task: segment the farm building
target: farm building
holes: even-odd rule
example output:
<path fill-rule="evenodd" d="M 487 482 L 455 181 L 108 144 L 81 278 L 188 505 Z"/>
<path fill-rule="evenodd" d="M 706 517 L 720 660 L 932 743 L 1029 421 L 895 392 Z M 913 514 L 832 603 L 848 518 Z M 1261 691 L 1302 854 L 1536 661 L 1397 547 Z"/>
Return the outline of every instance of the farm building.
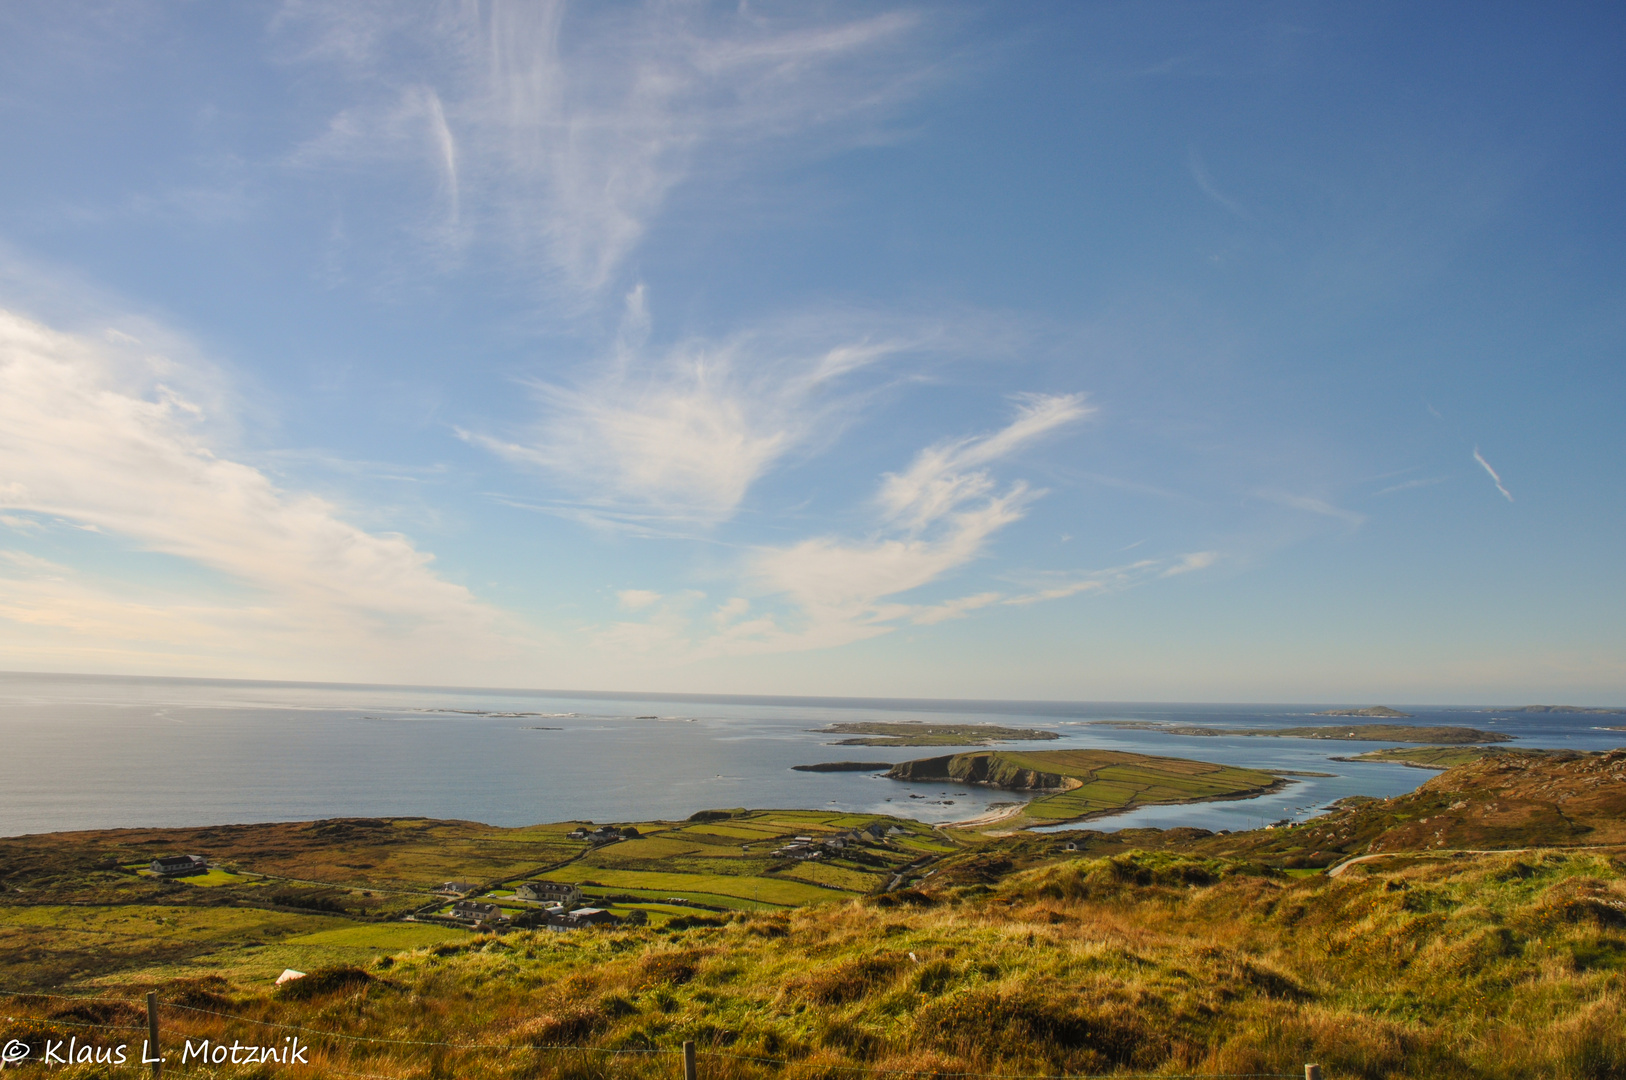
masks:
<path fill-rule="evenodd" d="M 574 884 L 543 881 L 525 881 L 516 886 L 515 898 L 521 900 L 557 903 L 569 905 L 581 902 L 581 890 Z"/>
<path fill-rule="evenodd" d="M 546 924 L 550 930 L 563 931 L 594 925 L 612 924 L 619 921 L 613 914 L 602 909 L 594 908 L 580 908 L 574 911 L 550 916 Z"/>

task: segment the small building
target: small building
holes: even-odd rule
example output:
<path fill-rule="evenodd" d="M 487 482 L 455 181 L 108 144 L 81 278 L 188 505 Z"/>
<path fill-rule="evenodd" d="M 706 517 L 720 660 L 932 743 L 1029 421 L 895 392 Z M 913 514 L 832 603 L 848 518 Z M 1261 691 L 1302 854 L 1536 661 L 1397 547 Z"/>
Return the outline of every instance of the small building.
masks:
<path fill-rule="evenodd" d="M 886 828 L 879 822 L 872 822 L 862 830 L 875 840 L 881 840 L 887 833 Z"/>
<path fill-rule="evenodd" d="M 515 887 L 515 899 L 528 901 L 569 905 L 579 903 L 582 897 L 580 889 L 575 884 L 547 881 L 525 881 Z"/>
<path fill-rule="evenodd" d="M 205 857 L 194 855 L 174 855 L 154 859 L 150 866 L 152 874 L 163 877 L 176 877 L 207 873 L 209 868 Z"/>
<path fill-rule="evenodd" d="M 460 881 L 448 881 L 439 886 L 435 891 L 435 894 L 462 897 L 478 890 L 480 886 L 476 883 Z"/>
<path fill-rule="evenodd" d="M 498 905 L 467 900 L 462 900 L 453 905 L 451 914 L 452 918 L 477 924 L 482 923 L 493 923 L 507 920 L 507 916 Z"/>
<path fill-rule="evenodd" d="M 885 835 L 889 837 L 902 836 L 910 835 L 907 830 L 895 825 L 885 830 Z"/>

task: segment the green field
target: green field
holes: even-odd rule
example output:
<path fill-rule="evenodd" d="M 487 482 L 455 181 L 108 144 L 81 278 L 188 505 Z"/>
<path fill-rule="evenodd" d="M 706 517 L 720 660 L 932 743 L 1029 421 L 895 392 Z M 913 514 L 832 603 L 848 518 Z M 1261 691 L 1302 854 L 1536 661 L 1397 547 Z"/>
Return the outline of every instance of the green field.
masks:
<path fill-rule="evenodd" d="M 365 819 L 175 830 L 120 830 L 0 840 L 0 987 L 61 986 L 91 980 L 172 977 L 192 970 L 253 981 L 273 978 L 284 968 L 367 962 L 371 957 L 463 939 L 468 930 L 400 921 L 407 914 L 447 914 L 451 903 L 431 890 L 446 880 L 470 881 L 513 914 L 537 910 L 513 900 L 513 884 L 529 878 L 598 883 L 585 888 L 589 900 L 621 916 L 653 902 L 652 926 L 705 909 L 774 910 L 849 899 L 884 888 L 899 866 L 956 849 L 922 825 L 896 818 L 817 811 L 709 811 L 688 822 L 640 822 L 640 837 L 598 846 L 567 838 L 575 822 L 516 829 L 422 819 Z M 910 833 L 884 842 L 869 841 L 804 862 L 774 854 L 798 836 L 828 837 L 874 823 L 903 824 Z M 179 852 L 202 854 L 218 868 L 194 877 L 164 880 L 145 872 L 154 856 Z M 661 905 L 673 897 L 701 906 Z"/>

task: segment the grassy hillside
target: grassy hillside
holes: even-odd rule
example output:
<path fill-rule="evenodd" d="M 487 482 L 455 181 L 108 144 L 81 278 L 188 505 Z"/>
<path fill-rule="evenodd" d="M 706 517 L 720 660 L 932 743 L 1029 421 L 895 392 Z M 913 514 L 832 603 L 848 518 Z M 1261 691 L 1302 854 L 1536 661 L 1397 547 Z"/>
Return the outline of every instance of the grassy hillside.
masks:
<path fill-rule="evenodd" d="M 253 980 L 333 962 L 356 962 L 410 947 L 460 940 L 467 930 L 399 919 L 443 912 L 451 901 L 431 891 L 447 880 L 466 881 L 513 915 L 533 909 L 512 899 L 511 883 L 532 877 L 578 883 L 589 900 L 623 918 L 635 912 L 655 925 L 716 911 L 771 910 L 843 900 L 884 889 L 901 869 L 957 849 L 932 828 L 902 819 L 812 811 L 739 811 L 707 811 L 686 822 L 642 822 L 637 838 L 599 845 L 567 837 L 577 823 L 510 829 L 427 819 L 355 819 L 198 829 L 121 830 L 0 838 L 0 988 L 67 986 L 109 977 L 147 979 L 213 973 Z M 798 835 L 820 840 L 879 821 L 901 832 L 810 859 L 775 854 Z M 167 880 L 150 877 L 144 868 L 158 854 L 199 853 L 221 868 L 204 875 Z"/>
<path fill-rule="evenodd" d="M 1238 861 L 1154 852 L 1075 860 L 1014 874 L 992 887 L 959 887 L 775 913 L 738 914 L 721 926 L 570 934 L 518 933 L 412 950 L 350 970 L 333 968 L 297 995 L 224 981 L 188 980 L 159 986 L 164 999 L 249 1019 L 385 1040 L 377 1043 L 302 1035 L 317 1047 L 319 1069 L 389 1077 L 672 1076 L 672 1056 L 530 1049 L 563 1044 L 607 1051 L 672 1051 L 687 1037 L 700 1042 L 705 1077 L 851 1076 L 847 1069 L 1004 1073 L 1293 1073 L 1315 1060 L 1333 1077 L 1613 1078 L 1626 1070 L 1626 1041 L 1619 1024 L 1626 959 L 1626 885 L 1620 858 L 1596 853 L 1544 852 L 1362 871 L 1345 879 L 1293 879 Z M 258 1040 L 287 1031 L 173 1008 L 163 1018 L 170 1037 Z M 36 1040 L 58 1021 L 135 1022 L 134 1009 L 24 997 L 10 1014 L 40 1017 Z M 146 983 L 112 988 L 132 998 Z"/>
<path fill-rule="evenodd" d="M 284 867 L 330 865 L 321 837 L 339 836 L 346 856 L 442 879 L 511 867 L 505 845 L 554 836 L 576 881 L 626 874 L 688 875 L 721 890 L 747 880 L 811 884 L 822 904 L 712 911 L 680 906 L 645 927 L 486 935 L 390 920 L 381 909 L 303 910 L 265 900 L 281 883 L 159 884 L 117 867 L 158 834 L 78 834 L 0 841 L 0 987 L 11 992 L 7 1038 L 137 1039 L 140 994 L 159 989 L 167 1037 L 269 1043 L 297 1034 L 317 1049 L 313 1068 L 216 1069 L 213 1075 L 509 1078 L 672 1077 L 682 1040 L 697 1039 L 707 1080 L 849 1078 L 870 1070 L 1008 1075 L 1297 1073 L 1316 1060 L 1328 1076 L 1598 1080 L 1626 1075 L 1626 755 L 1506 753 L 1443 772 L 1406 797 L 1356 800 L 1298 828 L 1221 835 L 1194 829 L 948 838 L 922 826 L 852 865 L 819 867 L 878 883 L 868 896 L 794 876 L 753 849 L 871 819 L 804 812 L 715 812 L 687 822 L 648 825 L 644 839 L 594 848 L 564 842 L 562 829 L 499 831 L 444 822 L 401 827 L 409 835 L 438 829 L 450 858 L 398 850 L 396 825 L 268 826 L 231 831 L 240 876 L 256 873 L 246 852 L 264 849 Z M 280 992 L 271 981 L 284 965 L 313 973 Z M 165 850 L 185 849 L 208 831 L 176 830 Z M 64 1068 L 54 1074 L 86 1078 L 104 1073 Z M 376 850 L 352 834 L 378 835 Z"/>

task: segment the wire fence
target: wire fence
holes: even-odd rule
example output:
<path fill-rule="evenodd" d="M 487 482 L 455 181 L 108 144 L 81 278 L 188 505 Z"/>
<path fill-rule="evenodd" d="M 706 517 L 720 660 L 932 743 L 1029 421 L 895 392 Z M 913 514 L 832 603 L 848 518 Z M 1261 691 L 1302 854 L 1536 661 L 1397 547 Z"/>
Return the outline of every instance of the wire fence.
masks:
<path fill-rule="evenodd" d="M 394 1038 L 344 1033 L 153 999 L 149 1002 L 159 1008 L 353 1044 L 491 1052 L 572 1052 L 587 1055 L 651 1057 L 681 1056 L 691 1063 L 696 1057 L 756 1063 L 783 1069 L 809 1063 L 793 1059 L 733 1053 L 728 1051 L 698 1048 L 691 1040 L 680 1047 L 616 1048 L 576 1044 L 496 1043 Z M 1176 1073 L 1125 1072 L 1052 1074 L 908 1069 L 816 1062 L 818 1072 L 931 1077 L 943 1080 L 1300 1080 L 1321 1080 L 1320 1066 L 1306 1065 L 1304 1072 Z M 46 1026 L 115 1031 L 157 1031 L 155 1026 L 76 1020 L 46 1016 L 27 1017 L 3 1015 L 0 1020 Z M 1 997 L 109 1004 L 138 1008 L 150 1004 L 143 999 L 0 990 Z M 400 1080 L 393 1076 L 345 1070 L 324 1062 L 322 1070 L 374 1080 Z M 0 1054 L 0 1069 L 20 1064 L 27 1059 L 10 1055 L 19 1040 L 9 1040 Z M 164 1063 L 164 1073 L 188 1068 Z M 695 1080 L 693 1073 L 686 1069 L 686 1080 Z M 126 1062 L 136 1068 L 149 1063 Z"/>

